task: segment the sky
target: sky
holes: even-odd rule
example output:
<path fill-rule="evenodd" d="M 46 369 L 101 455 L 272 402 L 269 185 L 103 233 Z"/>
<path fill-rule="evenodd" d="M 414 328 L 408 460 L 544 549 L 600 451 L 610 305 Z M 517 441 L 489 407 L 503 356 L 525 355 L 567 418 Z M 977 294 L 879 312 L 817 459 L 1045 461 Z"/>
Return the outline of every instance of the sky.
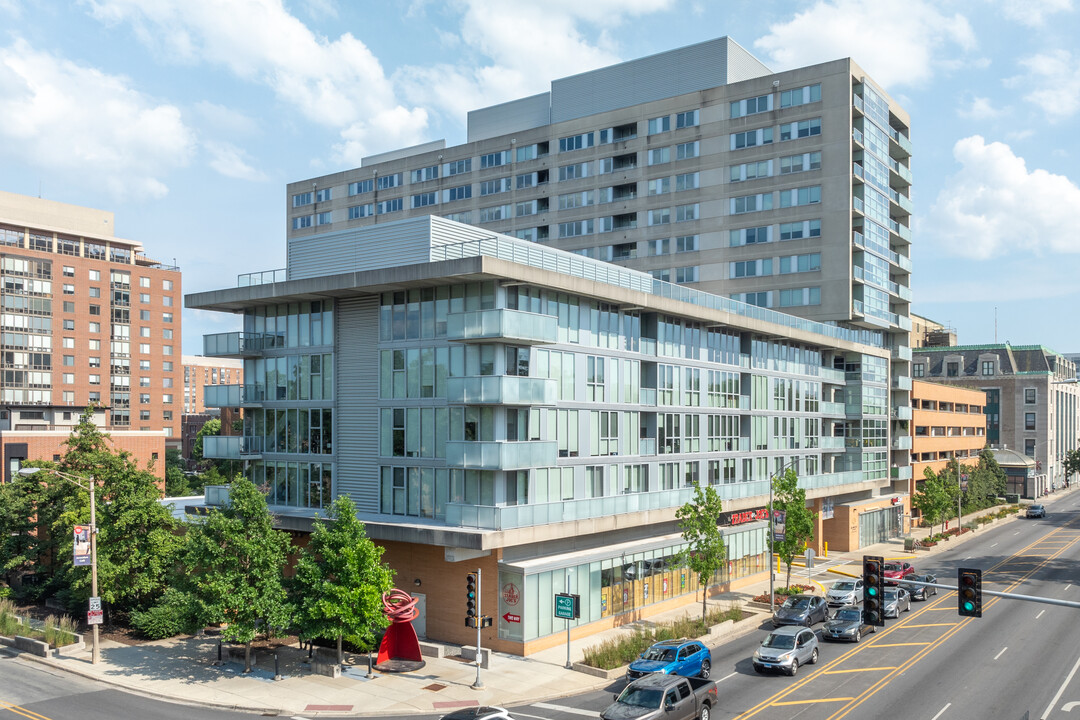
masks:
<path fill-rule="evenodd" d="M 149 256 L 182 267 L 184 293 L 236 286 L 236 274 L 285 267 L 286 183 L 356 167 L 366 155 L 443 138 L 450 146 L 465 142 L 466 111 L 545 91 L 552 79 L 726 35 L 777 71 L 851 56 L 911 114 L 914 150 L 913 311 L 957 329 L 961 343 L 1043 344 L 1061 352 L 1080 352 L 1080 326 L 1072 315 L 1080 305 L 1080 102 L 1080 0 L 819 0 L 815 2 L 670 0 L 473 0 L 374 2 L 367 0 L 0 0 L 0 190 L 112 211 L 118 236 L 143 243 Z M 184 310 L 183 353 L 201 354 L 202 334 L 239 329 L 236 316 Z"/>

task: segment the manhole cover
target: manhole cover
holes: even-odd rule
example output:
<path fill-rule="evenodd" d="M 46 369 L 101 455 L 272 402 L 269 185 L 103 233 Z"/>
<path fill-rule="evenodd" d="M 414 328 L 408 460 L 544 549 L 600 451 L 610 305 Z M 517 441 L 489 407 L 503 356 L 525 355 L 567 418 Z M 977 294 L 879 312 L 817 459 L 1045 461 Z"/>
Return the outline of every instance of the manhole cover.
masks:
<path fill-rule="evenodd" d="M 424 686 L 423 689 L 428 691 L 437 692 L 447 687 L 445 684 L 434 683 L 427 686 Z"/>

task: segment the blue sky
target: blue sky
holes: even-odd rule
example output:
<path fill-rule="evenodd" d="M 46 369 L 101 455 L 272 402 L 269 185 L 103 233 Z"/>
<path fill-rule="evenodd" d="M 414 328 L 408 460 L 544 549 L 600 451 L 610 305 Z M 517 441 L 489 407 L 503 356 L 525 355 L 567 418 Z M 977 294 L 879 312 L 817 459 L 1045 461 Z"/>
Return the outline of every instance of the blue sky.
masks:
<path fill-rule="evenodd" d="M 357 166 L 362 156 L 442 137 L 451 145 L 464 141 L 466 111 L 545 90 L 554 78 L 728 34 L 776 70 L 851 56 L 911 113 L 915 180 L 914 311 L 957 328 L 962 343 L 1041 343 L 1063 352 L 1080 351 L 1080 324 L 1074 322 L 1080 272 L 1080 144 L 1080 11 L 1071 0 L 892 0 L 746 1 L 596 0 L 401 2 L 238 0 L 0 0 L 0 189 L 114 211 L 119 236 L 143 242 L 151 256 L 182 265 L 185 293 L 235 285 L 235 274 L 285 266 L 285 183 Z M 201 353 L 201 334 L 237 328 L 232 317 L 184 311 L 184 353 Z"/>

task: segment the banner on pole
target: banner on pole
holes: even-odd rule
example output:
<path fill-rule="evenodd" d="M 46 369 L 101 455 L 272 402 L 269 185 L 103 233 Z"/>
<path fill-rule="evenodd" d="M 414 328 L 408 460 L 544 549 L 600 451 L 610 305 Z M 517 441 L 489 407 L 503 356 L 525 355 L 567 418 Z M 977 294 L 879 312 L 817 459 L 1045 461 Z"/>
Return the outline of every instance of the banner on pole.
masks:
<path fill-rule="evenodd" d="M 773 510 L 773 535 L 775 544 L 784 542 L 786 534 L 786 511 L 778 510 Z"/>
<path fill-rule="evenodd" d="M 73 566 L 87 566 L 91 565 L 91 557 L 90 526 L 78 525 L 74 527 L 74 535 Z"/>

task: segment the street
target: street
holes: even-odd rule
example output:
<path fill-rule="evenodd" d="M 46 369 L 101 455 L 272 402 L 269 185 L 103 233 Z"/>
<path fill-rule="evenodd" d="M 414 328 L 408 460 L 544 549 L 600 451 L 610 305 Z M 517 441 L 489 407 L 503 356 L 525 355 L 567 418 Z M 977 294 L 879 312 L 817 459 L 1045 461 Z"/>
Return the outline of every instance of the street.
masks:
<path fill-rule="evenodd" d="M 767 628 L 713 649 L 713 678 L 718 684 L 720 702 L 711 717 L 808 720 L 869 717 L 872 709 L 886 707 L 888 716 L 932 720 L 983 718 L 1062 720 L 1080 716 L 1080 619 L 1075 609 L 985 596 L 983 618 L 959 618 L 954 592 L 943 591 L 891 621 L 857 645 L 822 643 L 819 664 L 802 668 L 796 677 L 756 675 L 750 658 Z M 917 571 L 934 573 L 943 584 L 954 584 L 958 565 L 980 567 L 984 572 L 984 589 L 1080 601 L 1080 496 L 1069 496 L 1054 504 L 1048 518 L 1004 523 L 979 531 L 975 537 L 933 556 L 914 560 Z M 131 717 L 202 719 L 230 716 L 230 712 L 180 706 L 109 689 L 35 664 L 11 658 L 11 652 L 0 652 L 0 708 L 28 717 L 56 719 L 77 716 L 82 720 Z M 625 684 L 619 679 L 603 690 L 561 699 L 511 708 L 513 716 L 535 720 L 568 720 L 595 716 Z M 817 568 L 813 577 L 824 584 L 840 577 Z"/>

